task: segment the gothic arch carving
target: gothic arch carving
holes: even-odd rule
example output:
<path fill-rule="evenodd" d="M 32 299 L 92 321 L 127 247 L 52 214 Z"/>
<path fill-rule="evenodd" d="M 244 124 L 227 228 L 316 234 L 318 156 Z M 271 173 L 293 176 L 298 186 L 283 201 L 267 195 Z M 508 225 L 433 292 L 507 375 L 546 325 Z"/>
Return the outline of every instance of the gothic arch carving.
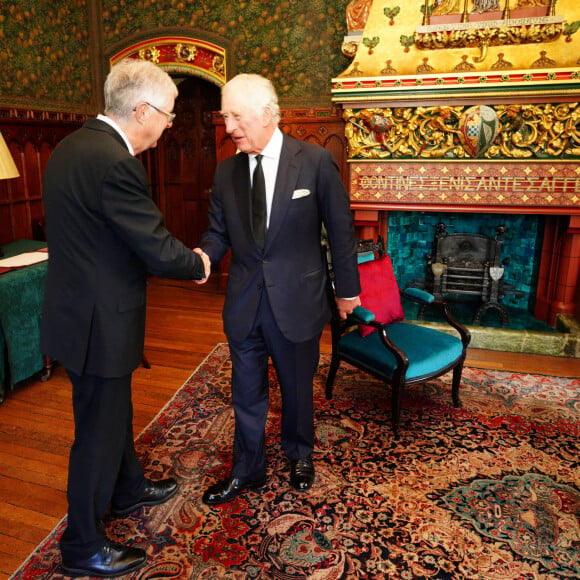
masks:
<path fill-rule="evenodd" d="M 231 43 L 226 39 L 200 31 L 188 29 L 176 29 L 166 28 L 137 34 L 127 38 L 121 43 L 117 43 L 108 53 L 107 61 L 109 67 L 126 58 L 133 58 L 149 60 L 163 68 L 170 74 L 190 76 L 197 76 L 220 87 L 224 85 L 232 75 Z"/>

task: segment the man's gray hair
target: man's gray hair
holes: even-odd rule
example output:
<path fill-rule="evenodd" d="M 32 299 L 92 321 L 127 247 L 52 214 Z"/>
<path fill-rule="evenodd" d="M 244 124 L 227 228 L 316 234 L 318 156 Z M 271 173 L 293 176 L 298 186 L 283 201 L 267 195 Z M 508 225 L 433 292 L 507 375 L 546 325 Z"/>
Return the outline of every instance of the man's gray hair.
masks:
<path fill-rule="evenodd" d="M 105 113 L 115 118 L 126 120 L 130 117 L 136 106 L 143 102 L 148 102 L 161 107 L 163 102 L 169 96 L 177 97 L 178 89 L 170 76 L 158 66 L 149 61 L 130 59 L 125 59 L 112 67 L 107 77 L 104 85 Z"/>
<path fill-rule="evenodd" d="M 278 125 L 280 118 L 280 110 L 278 102 L 278 98 L 274 87 L 270 80 L 258 74 L 249 74 L 243 73 L 234 77 L 222 87 L 222 95 L 231 90 L 244 95 L 246 106 L 252 110 L 258 115 L 262 114 L 266 108 L 270 108 L 272 119 L 271 124 Z"/>

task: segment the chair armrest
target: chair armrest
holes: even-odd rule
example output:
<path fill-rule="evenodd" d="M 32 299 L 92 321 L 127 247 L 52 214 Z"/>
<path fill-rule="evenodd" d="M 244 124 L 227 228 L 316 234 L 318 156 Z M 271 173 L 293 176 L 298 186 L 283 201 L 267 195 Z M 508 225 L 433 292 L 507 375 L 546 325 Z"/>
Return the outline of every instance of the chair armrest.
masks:
<path fill-rule="evenodd" d="M 421 305 L 431 307 L 437 309 L 442 315 L 446 322 L 456 330 L 459 334 L 465 348 L 469 345 L 471 338 L 470 331 L 464 326 L 455 320 L 450 311 L 446 301 L 435 300 L 433 295 L 425 290 L 413 287 L 408 287 L 401 291 L 402 296 L 412 301 Z"/>
<path fill-rule="evenodd" d="M 409 299 L 414 302 L 427 305 L 432 303 L 435 299 L 434 295 L 424 290 L 418 288 L 410 287 L 401 291 L 402 296 Z"/>
<path fill-rule="evenodd" d="M 367 324 L 375 320 L 375 316 L 373 312 L 361 306 L 358 306 L 354 308 L 352 315 L 356 320 L 363 324 Z"/>
<path fill-rule="evenodd" d="M 409 364 L 409 360 L 406 354 L 391 341 L 387 333 L 387 325 L 381 322 L 377 322 L 373 312 L 361 306 L 358 306 L 353 309 L 353 313 L 348 316 L 346 321 L 339 321 L 339 325 L 333 327 L 333 340 L 338 341 L 339 326 L 341 328 L 341 332 L 355 324 L 360 324 L 370 326 L 376 329 L 385 348 L 391 352 L 397 361 L 397 372 L 404 375 Z"/>

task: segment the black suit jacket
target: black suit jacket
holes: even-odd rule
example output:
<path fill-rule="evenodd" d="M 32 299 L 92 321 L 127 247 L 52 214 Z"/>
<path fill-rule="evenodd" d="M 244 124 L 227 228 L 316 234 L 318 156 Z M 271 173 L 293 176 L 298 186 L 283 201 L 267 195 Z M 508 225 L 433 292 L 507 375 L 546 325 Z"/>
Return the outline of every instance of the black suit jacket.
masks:
<path fill-rule="evenodd" d="M 235 340 L 243 340 L 249 332 L 254 321 L 262 288 L 264 284 L 279 329 L 288 340 L 298 343 L 310 339 L 320 333 L 331 316 L 326 289 L 326 271 L 321 249 L 321 229 L 324 222 L 331 245 L 336 278 L 336 293 L 342 297 L 353 297 L 361 293 L 356 258 L 356 242 L 349 200 L 330 152 L 316 145 L 299 141 L 285 134 L 278 170 L 265 248 L 261 250 L 254 240 L 251 223 L 249 159 L 247 154 L 240 153 L 220 163 L 215 173 L 210 206 L 210 225 L 200 244 L 213 263 L 219 261 L 231 246 L 232 252 L 223 315 L 225 333 Z"/>
<path fill-rule="evenodd" d="M 77 131 L 66 138 L 57 146 L 46 167 L 43 183 L 43 194 L 49 255 L 48 270 L 41 328 L 41 350 L 77 374 L 87 373 L 103 377 L 116 377 L 128 374 L 138 366 L 141 360 L 144 345 L 147 271 L 160 276 L 186 279 L 203 277 L 203 265 L 200 258 L 172 236 L 163 225 L 162 216 L 151 198 L 147 173 L 140 161 L 131 155 L 120 135 L 109 124 L 97 119 L 90 119 Z"/>

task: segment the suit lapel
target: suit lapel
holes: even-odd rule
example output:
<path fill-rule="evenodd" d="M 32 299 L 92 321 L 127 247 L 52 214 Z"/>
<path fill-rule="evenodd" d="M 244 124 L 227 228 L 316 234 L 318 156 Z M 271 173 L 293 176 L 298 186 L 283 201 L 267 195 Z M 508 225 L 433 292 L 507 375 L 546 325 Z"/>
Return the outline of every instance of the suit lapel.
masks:
<path fill-rule="evenodd" d="M 288 210 L 299 174 L 300 167 L 299 160 L 299 154 L 301 150 L 301 146 L 299 141 L 288 137 L 284 134 L 283 143 L 278 168 L 269 224 L 266 242 L 267 247 L 279 231 L 281 225 Z"/>

